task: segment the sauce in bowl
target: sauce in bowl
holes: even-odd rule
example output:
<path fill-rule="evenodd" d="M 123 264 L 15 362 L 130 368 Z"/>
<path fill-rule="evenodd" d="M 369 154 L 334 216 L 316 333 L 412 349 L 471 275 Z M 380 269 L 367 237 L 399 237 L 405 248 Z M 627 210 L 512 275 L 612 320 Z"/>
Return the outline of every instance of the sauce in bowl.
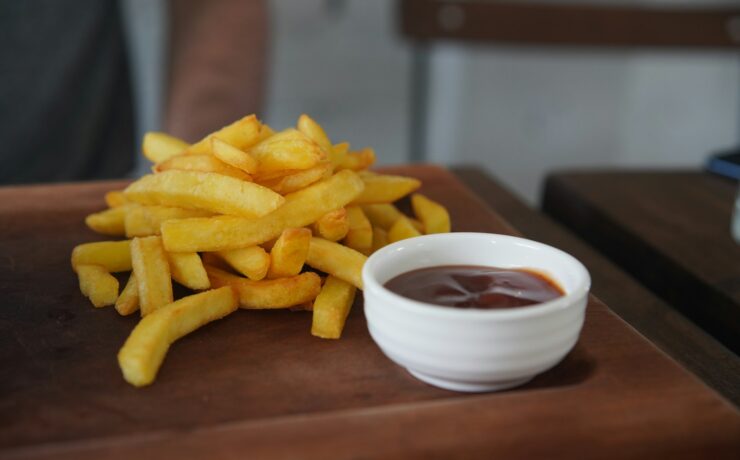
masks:
<path fill-rule="evenodd" d="M 554 281 L 535 271 L 524 269 L 509 269 L 485 266 L 463 265 L 446 265 L 416 269 L 397 276 L 385 283 L 385 287 L 395 293 L 413 300 L 448 307 L 466 309 L 503 309 L 521 307 L 542 303 L 563 296 L 564 292 Z"/>

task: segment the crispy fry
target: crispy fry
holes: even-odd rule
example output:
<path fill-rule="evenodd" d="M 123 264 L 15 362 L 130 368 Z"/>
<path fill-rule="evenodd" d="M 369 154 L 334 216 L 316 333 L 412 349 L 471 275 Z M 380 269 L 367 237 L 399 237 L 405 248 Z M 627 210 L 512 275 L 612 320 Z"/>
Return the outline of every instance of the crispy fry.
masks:
<path fill-rule="evenodd" d="M 156 165 L 153 172 L 161 172 L 171 170 L 182 170 L 191 171 L 210 172 L 233 177 L 245 181 L 252 181 L 252 177 L 247 173 L 226 163 L 213 155 L 203 154 L 181 154 L 172 157 L 165 161 Z"/>
<path fill-rule="evenodd" d="M 311 301 L 319 294 L 321 287 L 321 279 L 316 273 L 306 272 L 295 276 L 270 280 L 253 281 L 226 272 L 210 266 L 205 266 L 213 286 L 232 286 L 237 292 L 239 296 L 239 307 L 246 309 L 277 309 L 288 308 Z"/>
<path fill-rule="evenodd" d="M 383 203 L 381 204 L 371 204 L 363 205 L 362 208 L 364 212 L 372 224 L 388 231 L 396 221 L 404 215 L 393 204 Z"/>
<path fill-rule="evenodd" d="M 268 125 L 263 123 L 260 129 L 259 137 L 258 142 L 261 142 L 275 134 L 275 131 Z"/>
<path fill-rule="evenodd" d="M 130 252 L 130 240 L 122 241 L 107 241 L 88 243 L 78 245 L 73 250 L 71 258 L 72 267 L 76 272 L 76 267 L 83 264 L 92 265 L 99 265 L 109 272 L 115 272 L 130 271 L 132 267 Z"/>
<path fill-rule="evenodd" d="M 136 312 L 139 308 L 138 282 L 134 273 L 131 273 L 127 282 L 127 283 L 115 302 L 115 308 L 120 315 L 125 316 Z"/>
<path fill-rule="evenodd" d="M 321 161 L 323 157 L 321 149 L 318 145 L 301 132 L 294 129 L 288 129 L 272 136 L 259 143 L 249 151 L 259 161 L 259 174 L 272 173 L 285 170 L 301 170 L 311 168 Z"/>
<path fill-rule="evenodd" d="M 194 290 L 205 290 L 210 288 L 210 283 L 202 262 L 200 256 L 196 253 L 167 253 L 167 257 L 172 278 L 179 283 L 184 286 Z"/>
<path fill-rule="evenodd" d="M 185 151 L 189 146 L 189 144 L 179 139 L 164 133 L 158 132 L 148 132 L 144 135 L 142 147 L 143 152 L 146 158 L 155 163 L 160 163 L 168 159 Z"/>
<path fill-rule="evenodd" d="M 334 211 L 329 212 L 318 219 L 312 226 L 313 231 L 315 235 L 331 241 L 337 241 L 344 238 L 349 230 L 349 224 L 346 208 L 341 208 Z"/>
<path fill-rule="evenodd" d="M 315 336 L 327 339 L 339 339 L 355 297 L 356 287 L 349 283 L 333 276 L 328 276 L 321 290 L 313 304 L 312 326 L 311 333 Z"/>
<path fill-rule="evenodd" d="M 372 244 L 371 253 L 372 253 L 385 246 L 389 243 L 388 239 L 388 235 L 387 231 L 377 226 L 373 226 L 372 230 L 373 234 L 373 240 Z"/>
<path fill-rule="evenodd" d="M 313 237 L 310 244 L 309 251 L 306 263 L 315 269 L 319 270 L 348 282 L 361 289 L 363 288 L 361 274 L 364 263 L 367 257 L 359 252 L 340 244 L 319 238 Z"/>
<path fill-rule="evenodd" d="M 177 170 L 170 170 L 157 174 L 145 176 L 132 184 L 125 191 L 127 199 L 143 204 L 158 204 L 193 209 L 201 209 L 214 212 L 249 217 L 260 217 L 276 209 L 285 201 L 282 196 L 262 186 L 219 174 Z"/>
<path fill-rule="evenodd" d="M 124 205 L 105 210 L 101 212 L 91 214 L 86 217 L 85 222 L 88 227 L 94 231 L 103 234 L 113 236 L 125 236 L 125 219 L 129 206 Z"/>
<path fill-rule="evenodd" d="M 246 248 L 220 251 L 217 254 L 233 268 L 240 273 L 252 280 L 261 280 L 266 276 L 270 267 L 270 256 L 261 246 L 251 246 Z"/>
<path fill-rule="evenodd" d="M 451 231 L 450 217 L 446 208 L 440 204 L 420 194 L 413 194 L 411 198 L 411 202 L 415 215 L 422 221 L 426 234 L 439 233 L 446 233 Z"/>
<path fill-rule="evenodd" d="M 365 184 L 365 188 L 361 194 L 351 203 L 356 204 L 391 203 L 405 196 L 419 188 L 421 183 L 418 179 L 408 177 L 391 175 L 371 174 L 362 174 L 362 179 Z"/>
<path fill-rule="evenodd" d="M 343 241 L 345 245 L 360 252 L 365 253 L 369 252 L 372 245 L 373 236 L 371 223 L 363 212 L 361 208 L 357 206 L 350 206 L 346 208 L 347 210 L 347 216 L 349 224 L 349 229 L 346 236 Z"/>
<path fill-rule="evenodd" d="M 286 194 L 294 192 L 304 188 L 320 180 L 326 179 L 331 175 L 332 171 L 331 163 L 324 161 L 311 168 L 304 170 L 300 170 L 287 175 L 259 181 L 260 184 L 280 194 Z"/>
<path fill-rule="evenodd" d="M 135 237 L 159 235 L 162 222 L 169 220 L 197 217 L 206 217 L 214 214 L 208 211 L 173 207 L 154 205 L 147 206 L 141 205 L 130 205 L 127 211 L 125 221 L 125 231 L 127 238 Z"/>
<path fill-rule="evenodd" d="M 97 308 L 113 305 L 118 297 L 119 282 L 103 266 L 82 264 L 77 266 L 77 271 L 80 289 L 83 295 L 89 298 L 92 304 Z"/>
<path fill-rule="evenodd" d="M 398 219 L 388 232 L 388 239 L 391 243 L 421 235 L 421 233 L 415 228 L 410 219 L 404 216 Z"/>
<path fill-rule="evenodd" d="M 173 295 L 169 263 L 162 245 L 160 237 L 152 236 L 150 237 L 134 238 L 131 243 L 131 258 L 133 271 L 136 276 L 140 301 L 140 309 L 143 317 L 173 301 Z"/>
<path fill-rule="evenodd" d="M 374 150 L 371 148 L 367 147 L 359 151 L 347 153 L 342 159 L 341 163 L 337 167 L 338 170 L 345 169 L 349 169 L 357 171 L 369 168 L 371 166 L 376 162 L 376 156 Z"/>
<path fill-rule="evenodd" d="M 297 129 L 318 145 L 327 155 L 332 149 L 332 144 L 322 127 L 315 121 L 306 114 L 301 114 L 297 123 Z"/>
<path fill-rule="evenodd" d="M 105 193 L 105 201 L 107 205 L 111 208 L 122 206 L 128 204 L 128 200 L 124 197 L 123 190 L 115 190 Z"/>
<path fill-rule="evenodd" d="M 258 161 L 250 154 L 216 137 L 211 138 L 211 146 L 213 154 L 218 159 L 231 166 L 250 174 L 255 174 L 258 170 Z"/>
<path fill-rule="evenodd" d="M 287 195 L 284 204 L 272 213 L 257 219 L 247 219 L 229 216 L 177 220 L 164 222 L 162 226 L 162 235 L 166 249 L 173 252 L 192 252 L 215 251 L 245 247 L 262 243 L 278 236 L 284 229 L 303 227 L 312 223 L 328 212 L 341 208 L 361 192 L 363 183 L 355 173 L 347 170 L 339 172 L 328 179 L 317 183 L 297 192 Z"/>
<path fill-rule="evenodd" d="M 272 248 L 270 255 L 271 260 L 267 277 L 270 279 L 293 276 L 299 274 L 305 262 L 308 252 L 311 236 L 311 231 L 306 228 L 291 228 L 284 230 Z"/>
<path fill-rule="evenodd" d="M 332 165 L 334 170 L 338 170 L 339 166 L 343 163 L 349 151 L 350 145 L 348 142 L 343 142 L 332 146 L 332 149 L 328 153 L 329 159 Z"/>
<path fill-rule="evenodd" d="M 259 141 L 261 124 L 255 115 L 248 115 L 237 121 L 207 136 L 200 141 L 188 148 L 186 152 L 190 154 L 211 154 L 211 138 L 216 137 L 226 142 L 239 149 L 245 150 L 252 147 Z"/>
<path fill-rule="evenodd" d="M 143 318 L 134 329 L 118 353 L 118 361 L 125 380 L 136 387 L 152 384 L 169 348 L 176 340 L 210 322 L 224 317 L 237 309 L 237 296 L 233 289 L 225 287 L 185 297 L 162 308 Z"/>

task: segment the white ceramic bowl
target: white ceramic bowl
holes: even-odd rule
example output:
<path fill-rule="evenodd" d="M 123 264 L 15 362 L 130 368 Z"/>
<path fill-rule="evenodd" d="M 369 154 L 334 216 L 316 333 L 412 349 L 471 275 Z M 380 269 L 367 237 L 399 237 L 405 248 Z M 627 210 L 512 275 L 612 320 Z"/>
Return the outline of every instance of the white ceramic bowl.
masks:
<path fill-rule="evenodd" d="M 369 257 L 363 268 L 365 314 L 371 336 L 388 357 L 408 370 L 414 376 L 430 384 L 451 390 L 472 392 L 500 390 L 520 385 L 559 363 L 576 343 L 583 324 L 590 282 L 590 275 L 580 262 L 563 251 L 531 240 L 498 234 L 472 233 L 449 233 L 423 236 L 405 240 L 386 246 Z M 565 296 L 543 303 L 519 308 L 490 310 L 449 308 L 411 300 L 389 291 L 383 285 L 395 276 L 415 269 L 441 265 L 478 265 L 508 268 L 530 268 L 545 274 L 557 282 L 565 292 Z"/>

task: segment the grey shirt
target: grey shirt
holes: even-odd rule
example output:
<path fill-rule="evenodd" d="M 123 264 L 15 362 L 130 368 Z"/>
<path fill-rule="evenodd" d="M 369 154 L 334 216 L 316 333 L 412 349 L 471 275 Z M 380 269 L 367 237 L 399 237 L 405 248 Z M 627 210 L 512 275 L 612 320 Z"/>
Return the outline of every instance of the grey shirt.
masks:
<path fill-rule="evenodd" d="M 122 177 L 132 168 L 134 155 L 131 91 L 119 10 L 114 0 L 8 0 L 0 2 L 0 184 L 40 182 Z"/>

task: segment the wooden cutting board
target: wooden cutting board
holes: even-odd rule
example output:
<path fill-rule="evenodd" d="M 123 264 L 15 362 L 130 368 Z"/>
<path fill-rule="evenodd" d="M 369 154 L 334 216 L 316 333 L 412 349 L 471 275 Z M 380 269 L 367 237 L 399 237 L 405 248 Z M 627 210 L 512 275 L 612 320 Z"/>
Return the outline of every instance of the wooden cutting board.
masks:
<path fill-rule="evenodd" d="M 473 395 L 450 392 L 422 384 L 382 355 L 367 333 L 361 300 L 355 303 L 340 341 L 325 341 L 310 336 L 310 312 L 270 311 L 239 311 L 180 340 L 171 349 L 154 385 L 138 390 L 123 382 L 115 355 L 138 319 L 119 316 L 112 308 L 94 309 L 79 293 L 76 278 L 69 266 L 69 251 L 78 243 L 102 239 L 84 227 L 83 216 L 103 207 L 103 191 L 123 187 L 123 181 L 0 189 L 0 452 L 0 457 L 39 458 L 211 458 L 216 456 L 312 458 L 465 457 L 629 458 L 735 458 L 740 449 L 740 413 L 631 329 L 592 297 L 580 341 L 562 363 L 520 388 L 504 392 Z M 391 169 L 423 180 L 423 192 L 449 207 L 456 231 L 514 233 L 513 229 L 447 171 L 430 165 Z"/>

